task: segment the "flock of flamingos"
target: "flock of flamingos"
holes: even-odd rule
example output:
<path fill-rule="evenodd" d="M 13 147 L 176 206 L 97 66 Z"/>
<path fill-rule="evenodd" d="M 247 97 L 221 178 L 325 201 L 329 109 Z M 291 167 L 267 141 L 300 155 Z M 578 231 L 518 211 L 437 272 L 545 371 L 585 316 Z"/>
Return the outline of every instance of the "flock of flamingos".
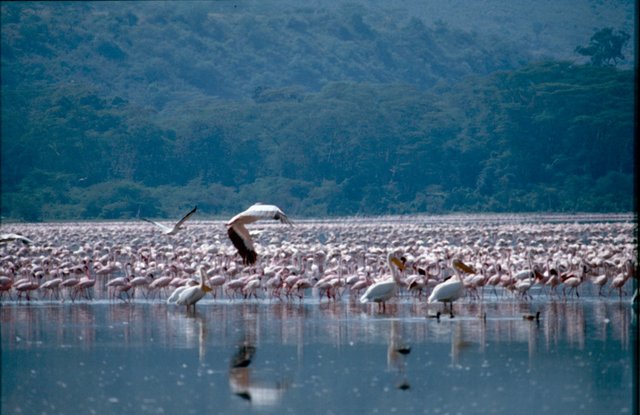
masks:
<path fill-rule="evenodd" d="M 195 207 L 173 226 L 151 221 L 3 225 L 0 241 L 0 302 L 55 301 L 66 302 L 102 300 L 119 301 L 164 301 L 194 309 L 197 302 L 206 296 L 218 300 L 265 299 L 272 301 L 300 301 L 309 297 L 324 301 L 357 301 L 377 304 L 378 311 L 384 311 L 387 302 L 402 300 L 442 303 L 452 317 L 454 301 L 530 301 L 540 296 L 558 300 L 577 300 L 584 297 L 637 297 L 637 265 L 636 226 L 634 217 L 515 216 L 412 216 L 291 221 L 277 206 L 256 204 L 226 222 L 190 220 L 196 212 Z M 245 225 L 261 220 L 249 231 Z"/>

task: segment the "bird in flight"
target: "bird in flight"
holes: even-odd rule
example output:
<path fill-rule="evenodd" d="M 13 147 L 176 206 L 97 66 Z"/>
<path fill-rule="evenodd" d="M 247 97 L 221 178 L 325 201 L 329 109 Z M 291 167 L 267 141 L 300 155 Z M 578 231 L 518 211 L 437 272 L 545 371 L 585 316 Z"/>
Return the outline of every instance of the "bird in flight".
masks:
<path fill-rule="evenodd" d="M 182 225 L 197 211 L 197 205 L 181 219 L 172 227 L 169 227 L 165 225 L 145 218 L 140 218 L 147 222 L 151 223 L 160 229 L 164 235 L 175 235 L 178 231 L 182 229 Z"/>
<path fill-rule="evenodd" d="M 254 265 L 257 259 L 257 254 L 255 250 L 251 236 L 245 226 L 246 225 L 262 219 L 271 219 L 280 221 L 282 223 L 292 225 L 292 223 L 281 209 L 274 205 L 269 205 L 256 203 L 244 211 L 236 215 L 227 222 L 227 232 L 230 239 L 242 258 L 245 265 Z"/>
<path fill-rule="evenodd" d="M 0 243 L 3 243 L 13 241 L 20 241 L 26 245 L 35 243 L 34 242 L 34 241 L 22 235 L 14 233 L 3 233 L 5 234 L 0 234 Z"/>

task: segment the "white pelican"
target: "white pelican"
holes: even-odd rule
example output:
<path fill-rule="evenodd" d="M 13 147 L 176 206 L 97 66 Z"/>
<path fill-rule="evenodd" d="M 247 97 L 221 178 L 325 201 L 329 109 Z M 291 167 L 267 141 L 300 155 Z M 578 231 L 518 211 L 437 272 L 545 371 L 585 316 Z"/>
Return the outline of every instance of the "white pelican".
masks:
<path fill-rule="evenodd" d="M 389 253 L 387 259 L 388 265 L 392 273 L 392 278 L 379 281 L 370 286 L 360 298 L 360 303 L 374 302 L 378 303 L 379 308 L 385 309 L 385 303 L 395 295 L 397 284 L 401 283 L 399 274 L 395 267 L 399 268 L 400 270 L 404 270 L 404 265 L 401 260 L 395 257 L 393 253 Z"/>
<path fill-rule="evenodd" d="M 197 205 L 173 226 L 174 227 L 169 227 L 163 224 L 144 218 L 141 219 L 152 224 L 161 229 L 163 235 L 175 235 L 181 228 L 185 221 L 189 219 L 197 210 Z"/>
<path fill-rule="evenodd" d="M 195 304 L 207 294 L 205 293 L 212 291 L 210 287 L 205 284 L 207 278 L 204 269 L 200 266 L 200 284 L 195 286 L 191 286 L 183 290 L 179 295 L 175 303 L 179 305 L 185 305 L 188 311 L 190 306 L 192 306 L 195 313 Z"/>
<path fill-rule="evenodd" d="M 458 259 L 454 259 L 453 265 L 455 272 L 454 276 L 436 285 L 428 299 L 428 302 L 431 303 L 439 301 L 444 303 L 446 311 L 446 303 L 450 303 L 450 317 L 454 317 L 452 309 L 452 303 L 464 294 L 464 285 L 460 273 L 462 271 L 469 273 L 474 272 L 473 268 L 468 266 Z"/>
<path fill-rule="evenodd" d="M 175 288 L 175 289 L 167 299 L 166 302 L 168 304 L 175 303 L 179 297 L 182 292 L 188 288 L 192 286 L 187 284 L 186 284 Z"/>
<path fill-rule="evenodd" d="M 35 243 L 32 240 L 22 235 L 14 233 L 2 233 L 4 234 L 0 234 L 0 243 L 3 243 L 13 241 L 20 241 L 26 245 Z"/>
<path fill-rule="evenodd" d="M 230 239 L 240 255 L 243 259 L 244 264 L 249 265 L 253 265 L 257 259 L 257 254 L 253 245 L 252 239 L 245 225 L 255 222 L 262 219 L 274 219 L 286 224 L 292 225 L 292 223 L 281 209 L 274 205 L 268 205 L 256 203 L 244 211 L 238 214 L 229 220 L 226 225 L 228 229 L 227 232 Z"/>

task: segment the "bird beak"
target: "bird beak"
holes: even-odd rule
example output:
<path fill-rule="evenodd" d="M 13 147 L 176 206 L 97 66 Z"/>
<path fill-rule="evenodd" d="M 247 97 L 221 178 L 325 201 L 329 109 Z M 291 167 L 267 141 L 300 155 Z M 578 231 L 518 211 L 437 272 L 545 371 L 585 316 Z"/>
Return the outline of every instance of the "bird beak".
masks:
<path fill-rule="evenodd" d="M 462 271 L 470 274 L 474 274 L 476 273 L 474 269 L 471 267 L 465 264 L 461 261 L 459 260 L 457 260 L 453 262 L 453 265 L 457 268 Z"/>
<path fill-rule="evenodd" d="M 393 257 L 392 259 L 391 257 L 391 261 L 402 271 L 404 270 L 405 266 L 402 262 L 402 261 L 397 258 Z"/>
<path fill-rule="evenodd" d="M 207 292 L 211 292 L 212 290 L 212 288 L 206 285 L 204 285 L 203 289 L 205 293 Z"/>

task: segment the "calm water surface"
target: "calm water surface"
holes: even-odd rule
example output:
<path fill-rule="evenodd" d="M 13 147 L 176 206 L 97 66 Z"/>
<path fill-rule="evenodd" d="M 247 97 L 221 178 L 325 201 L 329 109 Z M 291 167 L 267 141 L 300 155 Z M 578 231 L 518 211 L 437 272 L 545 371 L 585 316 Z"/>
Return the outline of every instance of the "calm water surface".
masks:
<path fill-rule="evenodd" d="M 153 302 L 112 303 L 105 301 L 69 304 L 64 303 L 1 304 L 0 313 L 2 343 L 2 414 L 86 414 L 315 413 L 417 413 L 440 414 L 497 413 L 634 413 L 636 317 L 627 300 L 584 298 L 577 300 L 522 303 L 506 301 L 456 304 L 456 318 L 429 318 L 439 307 L 428 310 L 424 304 L 403 298 L 380 314 L 371 305 L 310 301 L 290 304 L 260 300 L 253 302 L 202 300 L 195 314 L 186 314 L 184 309 Z M 541 311 L 540 321 L 523 319 L 523 313 Z"/>

